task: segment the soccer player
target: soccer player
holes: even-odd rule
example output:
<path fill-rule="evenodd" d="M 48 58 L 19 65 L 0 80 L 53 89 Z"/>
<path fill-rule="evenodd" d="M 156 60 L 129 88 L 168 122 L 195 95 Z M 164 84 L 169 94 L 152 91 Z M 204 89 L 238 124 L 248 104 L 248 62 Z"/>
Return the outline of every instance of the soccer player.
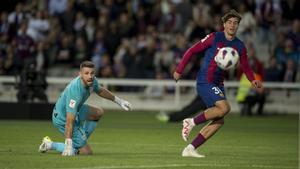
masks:
<path fill-rule="evenodd" d="M 205 156 L 199 153 L 195 150 L 220 129 L 224 123 L 224 117 L 230 110 L 230 105 L 226 99 L 223 82 L 224 80 L 224 70 L 220 69 L 215 63 L 214 58 L 220 48 L 225 47 L 232 47 L 238 51 L 240 58 L 240 66 L 247 77 L 254 87 L 258 88 L 262 87 L 262 83 L 254 78 L 253 72 L 249 66 L 247 58 L 247 52 L 245 46 L 242 41 L 237 38 L 236 34 L 240 21 L 242 18 L 240 14 L 234 10 L 229 10 L 222 18 L 224 30 L 219 32 L 214 32 L 208 35 L 203 39 L 192 46 L 185 52 L 183 58 L 177 66 L 173 76 L 176 82 L 179 80 L 186 65 L 194 54 L 205 51 L 204 60 L 198 73 L 197 78 L 197 92 L 206 104 L 208 108 L 203 112 L 192 118 L 183 119 L 182 139 L 187 141 L 190 133 L 194 126 L 198 125 L 207 121 L 211 121 L 206 126 L 201 129 L 199 133 L 189 145 L 185 147 L 182 153 L 182 157 L 203 157 Z"/>
<path fill-rule="evenodd" d="M 83 61 L 80 66 L 79 76 L 72 80 L 67 86 L 61 94 L 58 99 L 55 105 L 52 116 L 52 120 L 53 124 L 65 137 L 65 143 L 57 142 L 52 142 L 48 136 L 44 137 L 43 141 L 39 148 L 39 152 L 45 153 L 49 150 L 55 150 L 62 153 L 63 156 L 71 156 L 77 154 L 83 154 L 87 155 L 92 154 L 91 148 L 88 144 L 87 141 L 89 137 L 97 126 L 97 122 L 101 117 L 104 111 L 100 108 L 98 108 L 85 104 L 85 102 L 88 98 L 93 91 L 99 96 L 109 100 L 113 101 L 122 107 L 125 111 L 131 110 L 131 104 L 128 102 L 116 96 L 108 90 L 104 88 L 99 86 L 97 79 L 95 77 L 95 65 L 90 61 Z"/>

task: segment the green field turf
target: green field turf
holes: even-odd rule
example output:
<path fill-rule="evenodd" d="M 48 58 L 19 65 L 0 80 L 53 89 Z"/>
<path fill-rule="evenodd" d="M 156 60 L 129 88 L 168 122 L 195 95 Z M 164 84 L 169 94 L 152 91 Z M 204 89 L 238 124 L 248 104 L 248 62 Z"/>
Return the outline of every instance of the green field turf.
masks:
<path fill-rule="evenodd" d="M 262 117 L 252 117 L 242 118 L 237 115 L 230 115 L 225 118 L 225 125 L 220 131 L 200 148 L 201 153 L 205 154 L 206 158 L 185 158 L 181 157 L 181 152 L 186 144 L 181 138 L 181 123 L 173 124 L 169 124 L 158 122 L 154 117 L 155 113 L 145 112 L 115 112 L 111 111 L 106 113 L 96 130 L 91 137 L 89 141 L 94 151 L 94 155 L 90 156 L 85 156 L 63 157 L 59 154 L 55 152 L 51 152 L 43 154 L 38 153 L 37 150 L 43 136 L 48 135 L 55 141 L 63 141 L 63 138 L 55 129 L 50 121 L 18 121 L 0 120 L 0 127 L 1 131 L 0 142 L 0 169 L 27 168 L 38 168 L 55 169 L 59 168 L 70 169 L 96 169 L 165 168 L 188 169 L 192 168 L 215 169 L 297 169 L 299 160 L 298 151 L 299 134 L 298 127 L 298 115 L 277 115 Z M 191 136 L 195 136 L 200 128 L 200 126 L 193 129 Z"/>

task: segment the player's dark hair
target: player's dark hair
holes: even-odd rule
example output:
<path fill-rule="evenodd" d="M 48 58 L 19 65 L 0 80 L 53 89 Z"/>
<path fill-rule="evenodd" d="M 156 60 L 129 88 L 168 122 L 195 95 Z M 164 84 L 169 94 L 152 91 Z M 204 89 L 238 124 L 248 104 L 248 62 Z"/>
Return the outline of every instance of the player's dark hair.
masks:
<path fill-rule="evenodd" d="M 221 18 L 223 23 L 224 23 L 229 19 L 234 17 L 239 19 L 238 20 L 239 23 L 242 18 L 241 14 L 240 14 L 235 10 L 233 9 L 229 11 L 230 12 L 225 13 L 223 17 Z"/>
<path fill-rule="evenodd" d="M 95 68 L 95 66 L 93 62 L 89 61 L 83 61 L 80 65 L 80 70 L 85 67 L 90 68 Z"/>

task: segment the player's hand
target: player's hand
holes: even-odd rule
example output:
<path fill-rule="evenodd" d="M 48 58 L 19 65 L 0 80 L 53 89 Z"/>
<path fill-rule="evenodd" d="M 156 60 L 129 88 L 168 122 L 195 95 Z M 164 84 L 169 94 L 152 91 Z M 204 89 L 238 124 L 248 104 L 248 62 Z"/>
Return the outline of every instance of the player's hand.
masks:
<path fill-rule="evenodd" d="M 263 86 L 261 81 L 257 80 L 254 80 L 251 82 L 253 87 L 258 88 L 262 88 Z"/>
<path fill-rule="evenodd" d="M 182 74 L 180 74 L 175 71 L 173 75 L 173 77 L 176 82 L 180 79 L 181 75 Z"/>
<path fill-rule="evenodd" d="M 75 155 L 72 144 L 72 139 L 68 138 L 66 139 L 65 140 L 65 148 L 63 152 L 62 151 L 62 156 L 71 156 Z"/>
<path fill-rule="evenodd" d="M 114 103 L 115 102 L 119 105 L 125 110 L 128 111 L 132 109 L 132 105 L 127 101 L 120 98 L 116 96 L 115 97 Z"/>

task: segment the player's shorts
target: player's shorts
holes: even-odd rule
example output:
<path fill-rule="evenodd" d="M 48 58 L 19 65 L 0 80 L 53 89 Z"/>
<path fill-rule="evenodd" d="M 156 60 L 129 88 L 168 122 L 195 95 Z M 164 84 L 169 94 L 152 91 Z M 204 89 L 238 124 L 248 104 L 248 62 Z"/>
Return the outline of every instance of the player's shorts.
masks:
<path fill-rule="evenodd" d="M 215 103 L 220 100 L 226 100 L 226 98 L 225 91 L 223 86 L 218 86 L 214 84 L 208 83 L 197 83 L 197 92 L 198 94 L 202 99 L 205 103 L 208 108 L 211 107 L 215 106 Z"/>
<path fill-rule="evenodd" d="M 75 121 L 73 128 L 73 137 L 72 135 L 73 147 L 76 149 L 78 149 L 86 145 L 87 143 L 87 138 L 86 133 L 82 124 L 82 121 L 86 120 L 87 114 L 88 116 L 89 109 L 88 105 L 86 105 L 84 104 L 79 111 L 79 114 Z M 53 124 L 64 136 L 65 130 L 65 124 L 63 123 L 59 123 L 59 121 L 57 120 L 55 120 L 55 115 L 54 117 L 55 111 L 53 114 Z"/>

